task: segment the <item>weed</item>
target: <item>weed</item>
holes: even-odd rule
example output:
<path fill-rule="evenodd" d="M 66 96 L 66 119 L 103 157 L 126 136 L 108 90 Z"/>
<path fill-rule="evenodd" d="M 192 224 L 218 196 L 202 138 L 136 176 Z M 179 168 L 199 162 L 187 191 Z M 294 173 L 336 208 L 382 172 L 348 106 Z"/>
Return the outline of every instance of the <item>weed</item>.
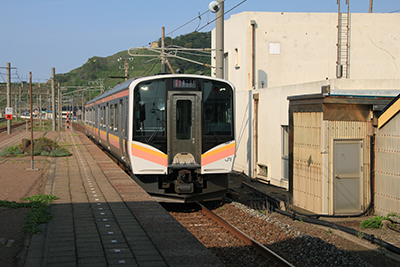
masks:
<path fill-rule="evenodd" d="M 331 227 L 330 229 L 329 227 L 327 233 L 330 234 L 332 233 Z"/>
<path fill-rule="evenodd" d="M 358 238 L 362 239 L 363 238 L 365 234 L 363 232 L 359 231 L 357 233 Z"/>
<path fill-rule="evenodd" d="M 365 220 L 361 222 L 361 228 L 381 229 L 383 220 L 389 220 L 389 217 L 392 216 L 400 216 L 395 213 L 396 212 L 391 212 L 385 217 L 377 215 L 374 217 L 370 219 Z"/>
<path fill-rule="evenodd" d="M 28 200 L 30 203 L 18 203 L 14 201 L 0 200 L 0 206 L 11 208 L 23 208 L 21 207 L 32 208 L 27 214 L 26 220 L 26 224 L 24 227 L 25 231 L 31 234 L 40 233 L 40 229 L 37 228 L 38 225 L 42 223 L 47 223 L 51 218 L 50 212 L 49 212 L 47 204 L 52 203 L 54 199 L 58 199 L 58 197 L 51 195 L 39 194 L 34 196 L 25 198 L 22 200 Z"/>
<path fill-rule="evenodd" d="M 267 214 L 265 210 L 258 210 L 258 212 L 264 215 L 266 215 Z"/>

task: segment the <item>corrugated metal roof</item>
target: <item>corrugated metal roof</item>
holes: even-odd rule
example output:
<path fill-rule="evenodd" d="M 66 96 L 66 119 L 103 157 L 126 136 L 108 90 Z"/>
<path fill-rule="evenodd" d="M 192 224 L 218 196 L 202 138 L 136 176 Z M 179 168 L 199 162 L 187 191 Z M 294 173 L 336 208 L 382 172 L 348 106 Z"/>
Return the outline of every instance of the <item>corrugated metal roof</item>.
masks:
<path fill-rule="evenodd" d="M 400 111 L 400 93 L 394 100 L 389 103 L 386 107 L 378 116 L 378 128 L 380 128 L 384 125 L 394 116 Z"/>

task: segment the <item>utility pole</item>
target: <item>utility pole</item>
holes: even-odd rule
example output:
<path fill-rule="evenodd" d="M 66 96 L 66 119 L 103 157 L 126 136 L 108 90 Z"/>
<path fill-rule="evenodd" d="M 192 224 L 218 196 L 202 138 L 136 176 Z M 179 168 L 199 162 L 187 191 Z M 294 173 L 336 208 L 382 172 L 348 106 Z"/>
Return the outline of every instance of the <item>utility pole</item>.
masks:
<path fill-rule="evenodd" d="M 96 84 L 100 86 L 100 90 L 102 95 L 104 90 L 103 86 L 103 82 L 105 78 L 99 78 L 98 80 L 94 81 L 89 81 L 88 83 L 89 85 L 93 84 L 94 85 Z"/>
<path fill-rule="evenodd" d="M 161 46 L 161 60 L 162 66 L 161 73 L 166 73 L 166 69 L 165 52 L 165 27 L 162 27 L 162 31 Z"/>
<path fill-rule="evenodd" d="M 125 58 L 120 57 L 117 61 L 119 62 L 120 61 L 124 61 L 125 76 L 125 80 L 128 80 L 129 76 L 128 69 L 129 71 L 129 62 L 127 61 L 133 61 L 133 57 Z M 121 66 L 118 68 L 122 69 Z"/>
<path fill-rule="evenodd" d="M 60 85 L 58 82 L 58 128 L 57 128 L 59 132 L 61 130 L 62 116 L 62 99 L 61 94 Z"/>
<path fill-rule="evenodd" d="M 33 97 L 32 90 L 32 72 L 29 73 L 30 79 L 30 117 L 31 135 L 31 168 L 33 171 L 34 165 L 34 159 L 33 150 L 34 152 L 33 145 L 33 102 L 32 95 Z"/>
<path fill-rule="evenodd" d="M 51 81 L 52 99 L 52 130 L 55 131 L 56 131 L 56 117 L 55 100 L 55 69 L 56 68 L 52 67 L 52 76 Z"/>
<path fill-rule="evenodd" d="M 373 0 L 370 0 L 369 9 L 369 13 L 372 13 L 373 4 Z"/>
<path fill-rule="evenodd" d="M 162 69 L 161 73 L 166 73 L 166 64 L 167 64 L 172 74 L 174 73 L 173 69 L 168 60 L 168 59 L 165 58 L 165 27 L 162 27 L 162 32 L 161 47 L 161 51 Z"/>
<path fill-rule="evenodd" d="M 11 68 L 11 63 L 7 62 L 7 68 L 6 66 L 7 72 L 7 80 L 6 95 L 7 103 L 6 110 L 8 109 L 12 110 L 11 105 L 12 105 L 11 100 L 11 69 L 17 69 L 15 68 Z M 7 122 L 7 133 L 8 135 L 11 134 L 11 119 L 8 119 Z"/>
<path fill-rule="evenodd" d="M 7 101 L 7 107 L 8 109 L 11 105 L 11 65 L 8 61 L 7 64 L 7 95 L 6 93 Z M 8 135 L 11 134 L 11 120 L 7 120 L 7 133 Z"/>
<path fill-rule="evenodd" d="M 216 12 L 216 77 L 219 78 L 223 78 L 224 76 L 224 70 L 223 66 L 224 56 L 224 0 L 218 0 L 219 7 L 219 11 Z"/>

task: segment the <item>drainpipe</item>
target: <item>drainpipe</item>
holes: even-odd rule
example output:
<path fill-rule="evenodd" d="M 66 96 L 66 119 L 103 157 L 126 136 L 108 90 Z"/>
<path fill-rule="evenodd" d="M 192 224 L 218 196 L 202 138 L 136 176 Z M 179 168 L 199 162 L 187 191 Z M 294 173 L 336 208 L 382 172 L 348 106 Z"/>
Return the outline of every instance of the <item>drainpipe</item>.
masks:
<path fill-rule="evenodd" d="M 251 20 L 252 32 L 252 89 L 255 89 L 255 28 L 256 24 L 255 20 Z"/>
<path fill-rule="evenodd" d="M 254 148 L 255 154 L 254 158 L 255 158 L 254 162 L 254 166 L 253 175 L 255 179 L 257 176 L 257 172 L 258 154 L 258 110 L 259 98 L 259 94 L 257 93 L 258 94 L 253 94 L 254 106 Z"/>

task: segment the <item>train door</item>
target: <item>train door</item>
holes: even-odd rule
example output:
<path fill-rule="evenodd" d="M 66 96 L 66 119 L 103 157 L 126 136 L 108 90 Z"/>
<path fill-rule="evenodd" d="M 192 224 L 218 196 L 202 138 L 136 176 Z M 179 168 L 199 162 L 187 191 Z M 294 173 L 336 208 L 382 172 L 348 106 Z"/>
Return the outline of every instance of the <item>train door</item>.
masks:
<path fill-rule="evenodd" d="M 96 137 L 95 139 L 98 143 L 100 140 L 100 117 L 101 109 L 100 105 L 98 105 L 95 112 L 95 135 Z"/>
<path fill-rule="evenodd" d="M 128 114 L 128 110 L 127 99 L 125 98 L 120 100 L 120 106 L 119 104 L 120 112 L 120 145 L 122 158 L 124 162 L 128 165 L 129 157 L 127 151 L 128 153 L 127 146 L 127 122 L 128 122 L 127 118 Z"/>
<path fill-rule="evenodd" d="M 358 213 L 362 211 L 361 202 L 362 191 L 361 188 L 361 180 L 363 172 L 362 167 L 362 152 L 363 142 L 360 140 L 334 140 L 333 171 L 333 176 L 334 214 L 347 214 Z"/>
<path fill-rule="evenodd" d="M 168 97 L 168 145 L 168 164 L 172 165 L 201 166 L 201 92 L 185 92 L 185 94 L 175 91 L 170 91 Z"/>

